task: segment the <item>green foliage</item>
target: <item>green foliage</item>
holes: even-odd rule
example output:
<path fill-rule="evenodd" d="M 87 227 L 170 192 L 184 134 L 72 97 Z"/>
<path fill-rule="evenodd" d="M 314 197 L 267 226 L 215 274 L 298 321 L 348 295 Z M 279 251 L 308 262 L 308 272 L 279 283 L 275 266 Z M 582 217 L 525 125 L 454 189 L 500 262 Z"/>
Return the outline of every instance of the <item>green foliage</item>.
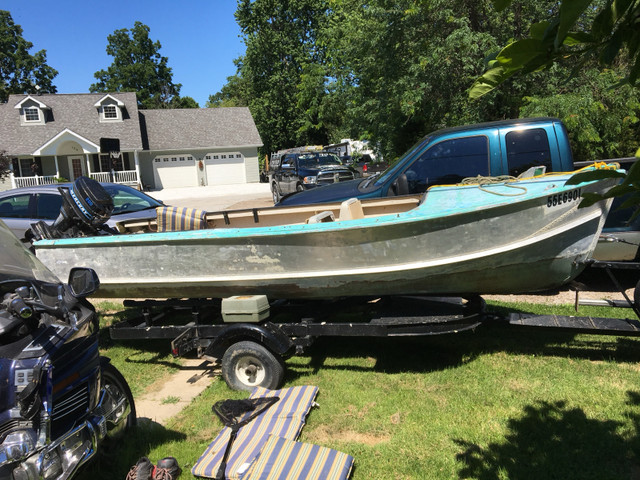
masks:
<path fill-rule="evenodd" d="M 577 78 L 571 80 L 559 88 L 553 89 L 546 95 L 540 95 L 533 97 L 525 97 L 525 102 L 520 111 L 521 117 L 551 116 L 560 118 L 567 127 L 573 148 L 574 158 L 579 161 L 595 161 L 610 158 L 632 157 L 640 145 L 640 89 L 635 89 L 627 85 L 613 88 L 620 83 L 621 76 L 612 70 L 600 71 L 595 67 L 584 72 Z"/>
<path fill-rule="evenodd" d="M 608 0 L 604 1 L 582 0 L 563 0 L 558 11 L 547 21 L 532 24 L 528 38 L 513 41 L 496 54 L 489 58 L 489 69 L 475 81 L 470 91 L 470 98 L 478 98 L 484 95 L 517 73 L 528 73 L 541 69 L 545 69 L 557 62 L 565 62 L 574 58 L 583 63 L 594 57 L 602 66 L 610 66 L 616 62 L 625 63 L 627 74 L 625 82 L 637 87 L 640 74 L 640 0 Z M 503 11 L 513 2 L 506 0 L 495 0 L 494 5 Z"/>
<path fill-rule="evenodd" d="M 369 138 L 379 143 L 386 158 L 391 159 L 398 156 L 423 135 L 437 128 L 481 121 L 517 117 L 523 96 L 540 90 L 545 84 L 538 78 L 525 79 L 510 83 L 509 89 L 493 93 L 477 102 L 468 102 L 467 87 L 484 68 L 483 59 L 486 53 L 512 38 L 523 34 L 523 27 L 553 7 L 555 2 L 522 2 L 519 9 L 506 15 L 499 15 L 487 0 L 475 2 L 455 2 L 436 0 L 426 2 L 373 0 L 364 7 L 355 0 L 336 1 L 331 3 L 332 9 L 327 28 L 322 33 L 321 39 L 326 45 L 330 99 L 336 113 L 331 121 L 342 117 L 342 132 L 349 136 Z"/>
<path fill-rule="evenodd" d="M 11 157 L 7 156 L 6 151 L 0 151 L 0 180 L 7 178 L 10 174 Z"/>
<path fill-rule="evenodd" d="M 137 21 L 132 29 L 119 29 L 107 37 L 108 43 L 106 50 L 107 54 L 113 57 L 113 63 L 105 70 L 100 70 L 93 75 L 98 80 L 88 88 L 92 92 L 107 92 L 132 91 L 136 92 L 140 108 L 152 109 L 163 108 L 197 108 L 197 103 L 190 96 L 182 100 L 179 95 L 182 84 L 174 84 L 172 80 L 172 70 L 168 65 L 168 58 L 160 55 L 159 51 L 161 47 L 160 41 L 152 41 L 149 37 L 149 27 Z"/>
<path fill-rule="evenodd" d="M 222 87 L 221 91 L 213 95 L 210 95 L 206 105 L 207 108 L 224 107 L 244 107 L 248 106 L 248 96 L 246 90 L 246 84 L 242 76 L 234 75 L 227 78 L 227 83 Z M 236 59 L 236 66 L 241 63 Z"/>
<path fill-rule="evenodd" d="M 34 45 L 22 37 L 23 29 L 14 23 L 10 12 L 0 9 L 0 103 L 7 101 L 9 94 L 56 93 L 56 88 L 52 82 L 59 72 L 47 65 L 46 60 L 46 50 L 41 50 L 32 55 L 28 52 Z"/>
<path fill-rule="evenodd" d="M 246 98 L 264 144 L 264 150 L 268 152 L 305 143 L 325 143 L 326 139 L 317 137 L 306 129 L 302 113 L 299 109 L 297 93 L 305 65 L 320 61 L 323 52 L 316 42 L 317 29 L 327 10 L 326 2 L 322 0 L 239 0 L 236 15 L 246 46 L 246 53 L 238 64 L 238 71 L 243 80 L 238 87 L 230 86 L 234 98 Z"/>
<path fill-rule="evenodd" d="M 627 86 L 618 91 L 611 89 L 624 79 L 630 68 L 621 54 L 604 73 L 595 61 L 575 55 L 539 71 L 495 80 L 502 82 L 501 88 L 490 88 L 477 100 L 469 101 L 469 86 L 486 68 L 486 52 L 498 52 L 501 45 L 509 45 L 502 56 L 495 54 L 489 59 L 505 69 L 523 65 L 551 31 L 563 32 L 572 21 L 577 26 L 564 35 L 566 46 L 577 51 L 581 36 L 570 32 L 577 29 L 585 30 L 598 16 L 592 7 L 579 14 L 581 2 L 561 8 L 556 0 L 519 0 L 452 2 L 445 0 L 373 0 L 364 4 L 355 0 L 300 0 L 280 2 L 273 0 L 241 0 L 236 14 L 247 48 L 246 55 L 237 60 L 238 72 L 219 93 L 210 97 L 208 106 L 249 105 L 265 144 L 264 153 L 296 145 L 337 143 L 342 138 L 368 139 L 377 145 L 387 160 L 394 160 L 426 133 L 442 127 L 523 116 L 558 116 L 567 123 L 577 160 L 588 160 L 632 155 L 639 146 L 638 92 Z M 540 19 L 562 15 L 562 25 Z M 492 4 L 512 7 L 497 11 Z M 596 0 L 603 7 L 607 0 Z"/>

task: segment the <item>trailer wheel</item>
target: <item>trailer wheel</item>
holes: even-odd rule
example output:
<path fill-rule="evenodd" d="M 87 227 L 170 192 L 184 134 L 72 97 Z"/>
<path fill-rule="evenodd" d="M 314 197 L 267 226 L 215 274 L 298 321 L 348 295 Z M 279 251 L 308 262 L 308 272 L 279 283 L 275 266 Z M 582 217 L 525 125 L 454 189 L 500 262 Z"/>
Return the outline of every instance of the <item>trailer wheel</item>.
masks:
<path fill-rule="evenodd" d="M 241 341 L 230 346 L 223 355 L 222 362 L 222 374 L 225 381 L 230 388 L 237 390 L 245 390 L 249 391 L 258 386 L 270 389 L 276 389 L 282 382 L 284 375 L 284 366 L 282 360 L 260 344 L 249 341 Z"/>

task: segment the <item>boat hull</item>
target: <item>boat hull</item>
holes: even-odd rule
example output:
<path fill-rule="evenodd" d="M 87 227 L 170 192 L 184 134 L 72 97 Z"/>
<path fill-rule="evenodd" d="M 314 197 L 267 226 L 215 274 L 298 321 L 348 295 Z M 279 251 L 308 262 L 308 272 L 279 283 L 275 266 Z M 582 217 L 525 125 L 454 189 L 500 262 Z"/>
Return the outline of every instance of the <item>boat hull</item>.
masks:
<path fill-rule="evenodd" d="M 553 288 L 568 282 L 580 273 L 595 248 L 610 202 L 603 201 L 587 208 L 577 208 L 579 196 L 586 192 L 602 192 L 614 184 L 613 180 L 568 187 L 563 182 L 569 177 L 552 177 L 518 184 L 528 193 L 511 197 L 513 191 L 503 186 L 442 188 L 431 190 L 418 208 L 406 213 L 350 221 L 262 228 L 220 229 L 42 241 L 35 244 L 37 255 L 56 275 L 66 278 L 71 267 L 82 266 L 95 269 L 101 280 L 98 296 L 130 298 L 202 298 L 249 294 L 266 294 L 270 298 L 327 298 L 345 296 L 407 294 L 445 295 L 519 293 Z"/>

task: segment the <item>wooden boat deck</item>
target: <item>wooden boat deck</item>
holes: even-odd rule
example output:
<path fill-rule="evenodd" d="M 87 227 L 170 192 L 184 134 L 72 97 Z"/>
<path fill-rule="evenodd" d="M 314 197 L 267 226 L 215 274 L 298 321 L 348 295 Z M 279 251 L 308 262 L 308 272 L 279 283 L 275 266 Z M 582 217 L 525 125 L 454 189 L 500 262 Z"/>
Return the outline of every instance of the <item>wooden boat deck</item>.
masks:
<path fill-rule="evenodd" d="M 268 207 L 225 211 L 207 212 L 205 216 L 207 228 L 248 228 L 258 226 L 262 227 L 350 220 L 405 212 L 418 207 L 425 194 L 396 197 L 391 197 L 362 200 L 352 199 L 342 202 L 338 202 L 290 207 Z M 118 231 L 123 234 L 142 233 L 151 233 L 159 231 L 157 219 L 146 220 L 131 220 L 118 222 L 117 227 Z"/>

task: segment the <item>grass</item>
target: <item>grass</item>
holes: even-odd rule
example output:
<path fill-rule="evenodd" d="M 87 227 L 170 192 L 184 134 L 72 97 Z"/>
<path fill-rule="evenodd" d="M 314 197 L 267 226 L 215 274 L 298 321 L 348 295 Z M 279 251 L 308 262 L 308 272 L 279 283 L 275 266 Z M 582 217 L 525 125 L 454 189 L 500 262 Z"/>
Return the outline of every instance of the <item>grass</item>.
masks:
<path fill-rule="evenodd" d="M 375 339 L 371 338 L 320 338 L 305 354 L 288 360 L 286 386 L 310 384 L 319 386 L 318 407 L 312 410 L 299 440 L 336 448 L 356 457 L 351 479 L 523 479 L 532 478 L 601 479 L 637 478 L 640 467 L 640 389 L 639 382 L 640 340 L 628 337 L 576 335 L 546 330 L 493 325 L 483 326 L 474 332 L 428 337 Z M 191 478 L 189 470 L 222 427 L 211 411 L 211 404 L 226 398 L 246 398 L 246 393 L 230 391 L 219 378 L 165 427 L 150 423 L 142 424 L 123 443 L 118 460 L 109 464 L 109 468 L 92 468 L 85 478 L 124 478 L 130 465 L 144 455 L 155 461 L 170 455 L 178 459 L 184 471 L 180 478 Z M 103 349 L 139 393 L 175 367 L 166 345 L 114 343 L 105 339 Z M 497 312 L 520 310 L 535 313 L 572 314 L 570 307 L 490 303 L 490 309 Z M 580 315 L 625 317 L 631 311 L 607 308 L 581 307 Z"/>

